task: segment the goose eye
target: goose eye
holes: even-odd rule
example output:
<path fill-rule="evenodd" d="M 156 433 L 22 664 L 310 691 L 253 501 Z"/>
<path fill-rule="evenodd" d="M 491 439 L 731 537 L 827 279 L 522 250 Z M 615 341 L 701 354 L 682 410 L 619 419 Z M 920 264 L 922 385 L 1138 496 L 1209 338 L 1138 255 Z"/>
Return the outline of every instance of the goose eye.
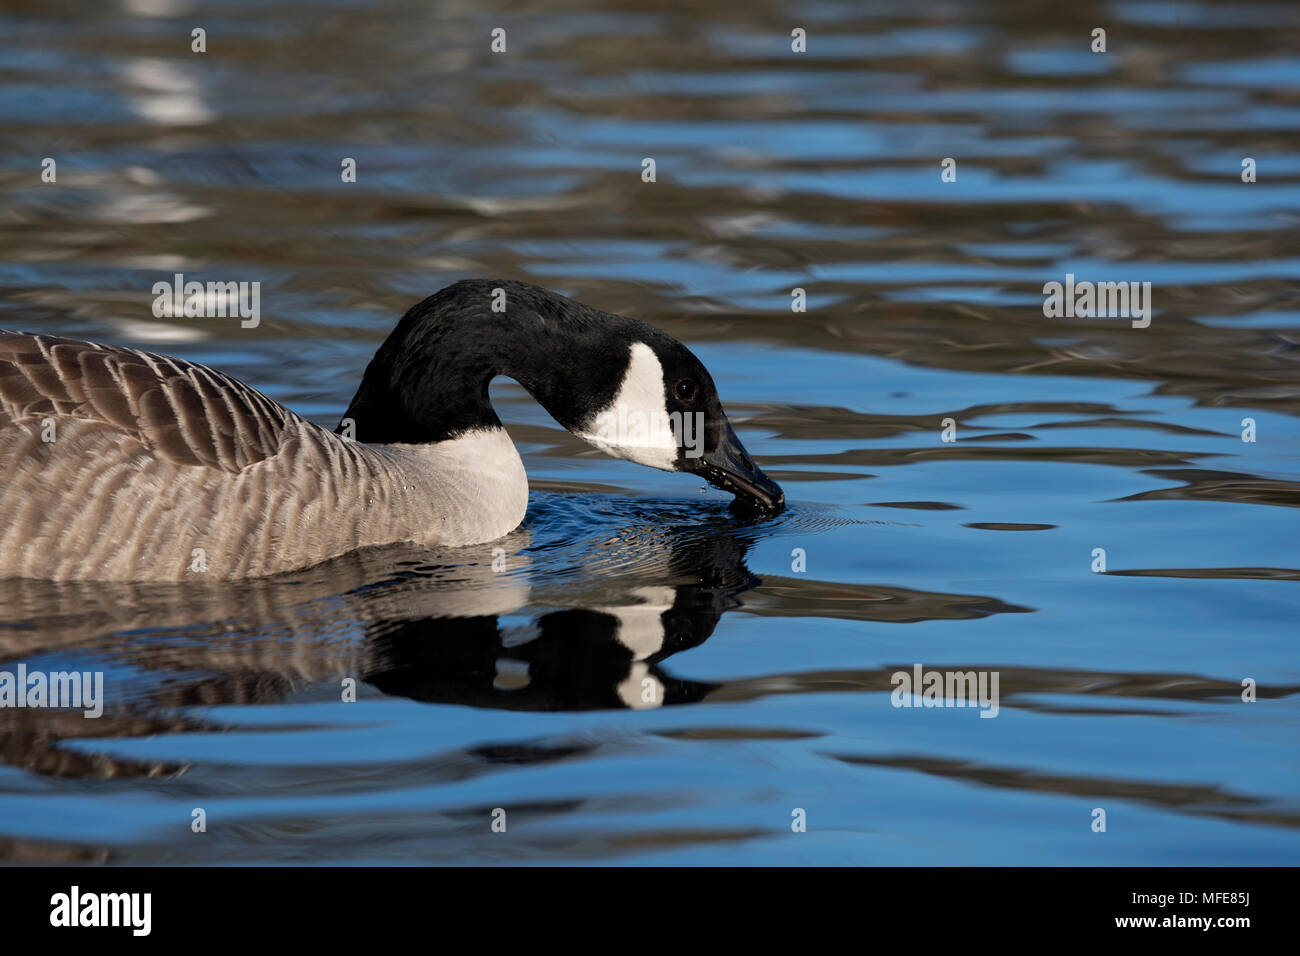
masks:
<path fill-rule="evenodd" d="M 693 380 L 688 378 L 678 381 L 674 387 L 674 391 L 677 398 L 685 403 L 694 400 L 698 392 L 698 384 Z"/>

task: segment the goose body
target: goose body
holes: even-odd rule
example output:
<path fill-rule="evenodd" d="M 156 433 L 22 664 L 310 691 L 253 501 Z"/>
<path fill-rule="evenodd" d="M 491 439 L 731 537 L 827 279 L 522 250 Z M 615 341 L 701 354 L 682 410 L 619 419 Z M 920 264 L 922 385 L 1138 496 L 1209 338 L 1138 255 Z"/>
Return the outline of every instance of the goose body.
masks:
<path fill-rule="evenodd" d="M 488 382 L 500 373 L 517 379 L 564 425 L 609 453 L 670 470 L 688 470 L 755 500 L 761 510 L 777 510 L 783 502 L 779 489 L 749 461 L 724 416 L 707 372 L 683 346 L 652 326 L 594 310 L 532 285 L 478 279 L 450 286 L 412 308 L 376 354 L 336 434 L 326 431 L 231 376 L 198 364 L 131 349 L 26 333 L 0 332 L 0 576 L 69 580 L 166 580 L 247 578 L 300 569 L 363 547 L 409 542 L 419 545 L 462 545 L 493 541 L 519 526 L 527 509 L 528 485 L 521 458 L 488 401 Z M 651 426 L 628 436 L 606 426 L 618 416 L 661 414 L 688 392 L 706 428 L 700 455 L 694 460 Z"/>

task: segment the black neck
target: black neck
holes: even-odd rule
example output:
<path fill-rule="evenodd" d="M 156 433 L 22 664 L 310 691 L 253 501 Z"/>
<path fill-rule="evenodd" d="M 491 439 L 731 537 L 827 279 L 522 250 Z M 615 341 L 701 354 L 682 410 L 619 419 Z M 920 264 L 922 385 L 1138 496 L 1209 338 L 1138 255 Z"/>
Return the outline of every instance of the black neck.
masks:
<path fill-rule="evenodd" d="M 516 379 L 566 428 L 578 427 L 613 398 L 619 375 L 611 376 L 607 390 L 593 380 L 593 370 L 622 369 L 627 361 L 627 342 L 660 333 L 634 320 L 603 313 L 536 286 L 505 280 L 466 280 L 443 289 L 411 308 L 375 355 L 337 431 L 345 432 L 348 418 L 353 422 L 353 438 L 368 443 L 420 443 L 446 440 L 470 430 L 501 426 L 489 400 L 489 383 L 500 374 Z M 504 312 L 492 310 L 500 289 L 504 294 Z"/>

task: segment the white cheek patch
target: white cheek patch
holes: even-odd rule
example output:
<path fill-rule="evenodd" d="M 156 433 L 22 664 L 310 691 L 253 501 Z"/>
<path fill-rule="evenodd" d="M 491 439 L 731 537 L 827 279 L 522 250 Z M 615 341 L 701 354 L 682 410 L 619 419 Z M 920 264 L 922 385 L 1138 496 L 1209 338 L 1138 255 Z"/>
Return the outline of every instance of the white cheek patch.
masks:
<path fill-rule="evenodd" d="M 653 350 L 641 341 L 631 345 L 629 363 L 621 386 L 612 404 L 597 415 L 586 432 L 580 433 L 580 437 L 613 456 L 664 470 L 675 470 L 680 443 L 673 427 L 673 417 L 666 409 L 663 368 Z"/>

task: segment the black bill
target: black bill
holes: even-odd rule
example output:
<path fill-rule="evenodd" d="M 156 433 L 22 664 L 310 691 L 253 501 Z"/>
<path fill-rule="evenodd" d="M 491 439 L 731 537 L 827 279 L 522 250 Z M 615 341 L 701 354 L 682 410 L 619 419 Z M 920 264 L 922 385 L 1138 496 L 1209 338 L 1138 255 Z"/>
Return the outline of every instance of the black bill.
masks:
<path fill-rule="evenodd" d="M 736 496 L 735 507 L 744 512 L 767 515 L 779 512 L 784 507 L 785 497 L 782 489 L 755 464 L 746 451 L 729 423 L 724 423 L 718 446 L 700 457 L 686 460 L 686 469 L 702 477 L 711 484 Z"/>

